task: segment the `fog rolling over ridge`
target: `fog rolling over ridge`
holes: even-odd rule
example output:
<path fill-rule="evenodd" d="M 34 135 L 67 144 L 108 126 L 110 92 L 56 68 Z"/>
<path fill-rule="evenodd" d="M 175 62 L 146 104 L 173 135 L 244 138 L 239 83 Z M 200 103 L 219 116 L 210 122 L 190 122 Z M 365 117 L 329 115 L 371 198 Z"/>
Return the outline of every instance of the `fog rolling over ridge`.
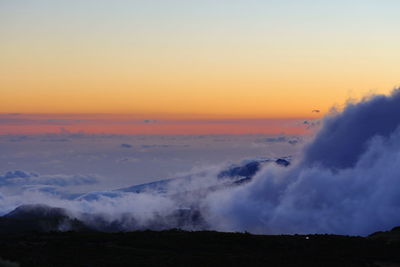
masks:
<path fill-rule="evenodd" d="M 389 96 L 379 95 L 368 97 L 358 103 L 350 103 L 343 111 L 330 114 L 324 118 L 321 129 L 289 166 L 285 164 L 274 164 L 275 159 L 254 159 L 244 170 L 236 167 L 230 175 L 222 175 L 224 170 L 216 167 L 189 176 L 148 185 L 103 192 L 93 192 L 77 195 L 69 195 L 58 191 L 52 185 L 64 180 L 51 180 L 45 177 L 46 183 L 39 184 L 43 177 L 12 173 L 5 177 L 10 184 L 15 175 L 19 179 L 29 179 L 35 182 L 35 186 L 23 191 L 11 190 L 0 195 L 0 212 L 4 213 L 24 204 L 42 204 L 66 209 L 63 215 L 78 219 L 97 229 L 109 231 L 147 229 L 166 229 L 176 227 L 192 230 L 209 229 L 224 231 L 248 231 L 254 233 L 274 234 L 289 233 L 327 233 L 361 235 L 366 235 L 376 231 L 389 229 L 400 224 L 400 91 L 396 90 Z M 74 177 L 75 183 L 92 182 L 91 178 Z M 64 225 L 62 229 L 69 229 Z"/>

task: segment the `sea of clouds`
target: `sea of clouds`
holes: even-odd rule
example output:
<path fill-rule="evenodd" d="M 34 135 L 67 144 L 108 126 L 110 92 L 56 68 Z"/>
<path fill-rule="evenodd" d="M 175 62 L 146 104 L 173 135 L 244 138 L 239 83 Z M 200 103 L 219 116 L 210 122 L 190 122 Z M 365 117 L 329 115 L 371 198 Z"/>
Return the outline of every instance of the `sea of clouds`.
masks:
<path fill-rule="evenodd" d="M 109 230 L 166 229 L 176 227 L 190 230 L 209 229 L 224 231 L 248 231 L 254 233 L 272 234 L 291 233 L 326 233 L 360 235 L 366 235 L 376 231 L 389 229 L 400 224 L 400 99 L 400 90 L 395 90 L 390 96 L 374 95 L 355 103 L 350 103 L 341 111 L 333 111 L 321 121 L 320 128 L 312 139 L 304 143 L 300 153 L 295 154 L 290 166 L 286 167 L 270 163 L 264 164 L 260 171 L 247 183 L 236 184 L 231 180 L 221 179 L 217 176 L 226 166 L 199 167 L 189 175 L 168 182 L 162 189 L 154 186 L 139 192 L 124 190 L 106 190 L 87 193 L 73 193 L 60 190 L 64 178 L 70 186 L 94 183 L 98 177 L 49 177 L 27 172 L 9 172 L 0 177 L 0 212 L 5 213 L 22 204 L 44 204 L 55 207 L 65 208 L 70 216 L 77 218 L 101 230 Z M 269 143 L 285 142 L 288 146 L 300 146 L 295 142 L 288 142 L 294 138 L 268 138 L 256 139 Z M 30 182 L 21 186 L 21 179 L 26 179 Z M 129 150 L 131 147 L 121 144 L 121 149 Z M 258 141 L 251 144 L 257 146 Z"/>

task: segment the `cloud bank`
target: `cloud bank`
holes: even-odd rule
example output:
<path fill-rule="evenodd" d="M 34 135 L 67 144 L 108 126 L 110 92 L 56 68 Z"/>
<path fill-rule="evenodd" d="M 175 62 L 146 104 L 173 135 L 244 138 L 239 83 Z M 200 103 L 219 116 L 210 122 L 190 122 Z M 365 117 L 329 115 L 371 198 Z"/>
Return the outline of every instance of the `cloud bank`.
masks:
<path fill-rule="evenodd" d="M 211 196 L 208 200 L 209 220 L 215 229 L 230 231 L 247 231 L 272 234 L 285 233 L 326 233 L 364 235 L 380 230 L 387 229 L 400 224 L 400 101 L 400 91 L 396 90 L 389 96 L 373 96 L 358 103 L 348 104 L 343 112 L 329 115 L 324 119 L 322 128 L 311 143 L 305 148 L 302 156 L 292 168 L 278 169 L 273 166 L 267 168 L 255 178 L 252 183 L 233 191 Z"/>
<path fill-rule="evenodd" d="M 232 175 L 221 175 L 227 172 L 217 166 L 197 173 L 188 177 L 117 190 L 91 193 L 77 196 L 61 197 L 55 190 L 26 190 L 18 194 L 13 194 L 7 191 L 0 195 L 0 212 L 4 212 L 23 204 L 43 203 L 48 205 L 67 209 L 71 217 L 79 218 L 97 229 L 109 231 L 147 229 L 165 229 L 175 227 L 192 230 L 209 229 L 224 231 L 244 231 L 267 234 L 298 233 L 325 233 L 363 235 L 400 225 L 400 91 L 396 90 L 389 96 L 377 95 L 364 99 L 358 103 L 349 103 L 343 111 L 330 114 L 321 123 L 321 129 L 291 164 L 271 164 L 272 160 L 265 160 L 266 164 L 255 167 L 251 165 L 246 168 L 232 166 Z M 11 179 L 40 179 L 33 174 L 16 172 L 3 175 L 1 179 L 7 182 Z M 251 176 L 242 175 L 242 170 L 251 172 Z"/>

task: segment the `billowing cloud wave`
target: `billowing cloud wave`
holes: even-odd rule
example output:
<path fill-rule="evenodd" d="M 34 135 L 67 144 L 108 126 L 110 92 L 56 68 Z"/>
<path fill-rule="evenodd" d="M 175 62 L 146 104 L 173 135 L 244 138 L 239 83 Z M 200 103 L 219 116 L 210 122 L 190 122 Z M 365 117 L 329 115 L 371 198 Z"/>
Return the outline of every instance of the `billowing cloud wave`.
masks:
<path fill-rule="evenodd" d="M 400 224 L 400 91 L 396 90 L 389 96 L 373 96 L 358 103 L 349 104 L 343 112 L 326 116 L 323 126 L 315 138 L 304 150 L 303 155 L 293 167 L 285 169 L 267 168 L 255 178 L 253 182 L 244 187 L 212 196 L 208 199 L 209 215 L 208 219 L 215 228 L 221 230 L 247 231 L 265 233 L 331 233 L 364 235 L 378 230 L 387 229 Z"/>
<path fill-rule="evenodd" d="M 400 91 L 396 90 L 389 96 L 378 95 L 367 98 L 358 103 L 350 103 L 343 111 L 330 114 L 322 122 L 321 129 L 290 166 L 284 168 L 285 164 L 271 164 L 270 160 L 265 164 L 257 166 L 248 165 L 248 169 L 240 167 L 232 167 L 226 176 L 218 167 L 184 178 L 165 181 L 149 185 L 67 197 L 61 197 L 53 192 L 42 190 L 26 190 L 19 194 L 14 194 L 7 192 L 0 196 L 0 212 L 5 212 L 22 204 L 44 203 L 48 205 L 67 209 L 70 216 L 78 218 L 98 229 L 107 230 L 164 229 L 174 227 L 180 227 L 186 229 L 210 229 L 226 231 L 246 231 L 271 234 L 288 233 L 327 233 L 365 235 L 380 230 L 388 229 L 400 224 L 400 113 Z M 251 171 L 251 175 L 246 176 L 247 171 Z"/>

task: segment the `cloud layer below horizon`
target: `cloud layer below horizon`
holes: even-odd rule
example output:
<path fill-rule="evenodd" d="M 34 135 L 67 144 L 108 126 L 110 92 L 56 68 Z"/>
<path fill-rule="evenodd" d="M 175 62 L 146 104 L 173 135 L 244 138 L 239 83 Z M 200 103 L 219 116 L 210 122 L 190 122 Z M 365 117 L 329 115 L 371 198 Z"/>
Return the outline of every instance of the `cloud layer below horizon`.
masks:
<path fill-rule="evenodd" d="M 249 183 L 238 186 L 225 186 L 224 182 L 217 177 L 221 166 L 199 170 L 191 179 L 178 180 L 168 185 L 168 193 L 161 193 L 156 190 L 150 190 L 139 193 L 117 191 L 93 192 L 97 197 L 69 199 L 45 190 L 25 191 L 19 194 L 0 194 L 0 211 L 26 203 L 39 203 L 66 208 L 74 216 L 94 225 L 100 216 L 105 224 L 117 226 L 118 230 L 153 229 L 164 229 L 179 226 L 185 229 L 210 229 L 224 231 L 248 231 L 254 233 L 273 234 L 292 233 L 326 233 L 360 235 L 366 235 L 376 231 L 389 229 L 400 224 L 400 174 L 398 170 L 400 163 L 400 91 L 396 89 L 390 96 L 377 95 L 366 98 L 357 103 L 349 103 L 343 111 L 330 114 L 323 119 L 321 128 L 288 168 L 267 163 Z M 188 220 L 182 224 L 178 215 L 187 210 L 196 211 L 201 218 L 201 222 Z M 279 143 L 287 138 L 274 137 L 261 139 L 267 143 Z M 125 151 L 132 148 L 126 147 L 119 147 Z"/>
<path fill-rule="evenodd" d="M 172 135 L 225 134 L 278 134 L 284 132 L 288 134 L 302 134 L 307 132 L 307 127 L 301 122 L 305 119 L 295 118 L 265 118 L 255 119 L 243 118 L 207 119 L 207 115 L 196 119 L 191 118 L 187 119 L 178 117 L 174 119 L 172 115 L 164 117 L 155 115 L 158 119 L 143 119 L 143 115 L 127 114 L 20 114 L 16 113 L 4 114 L 0 114 L 0 135 L 11 134 L 68 134 L 114 134 L 137 135 Z M 310 113 L 310 118 L 315 117 Z"/>

